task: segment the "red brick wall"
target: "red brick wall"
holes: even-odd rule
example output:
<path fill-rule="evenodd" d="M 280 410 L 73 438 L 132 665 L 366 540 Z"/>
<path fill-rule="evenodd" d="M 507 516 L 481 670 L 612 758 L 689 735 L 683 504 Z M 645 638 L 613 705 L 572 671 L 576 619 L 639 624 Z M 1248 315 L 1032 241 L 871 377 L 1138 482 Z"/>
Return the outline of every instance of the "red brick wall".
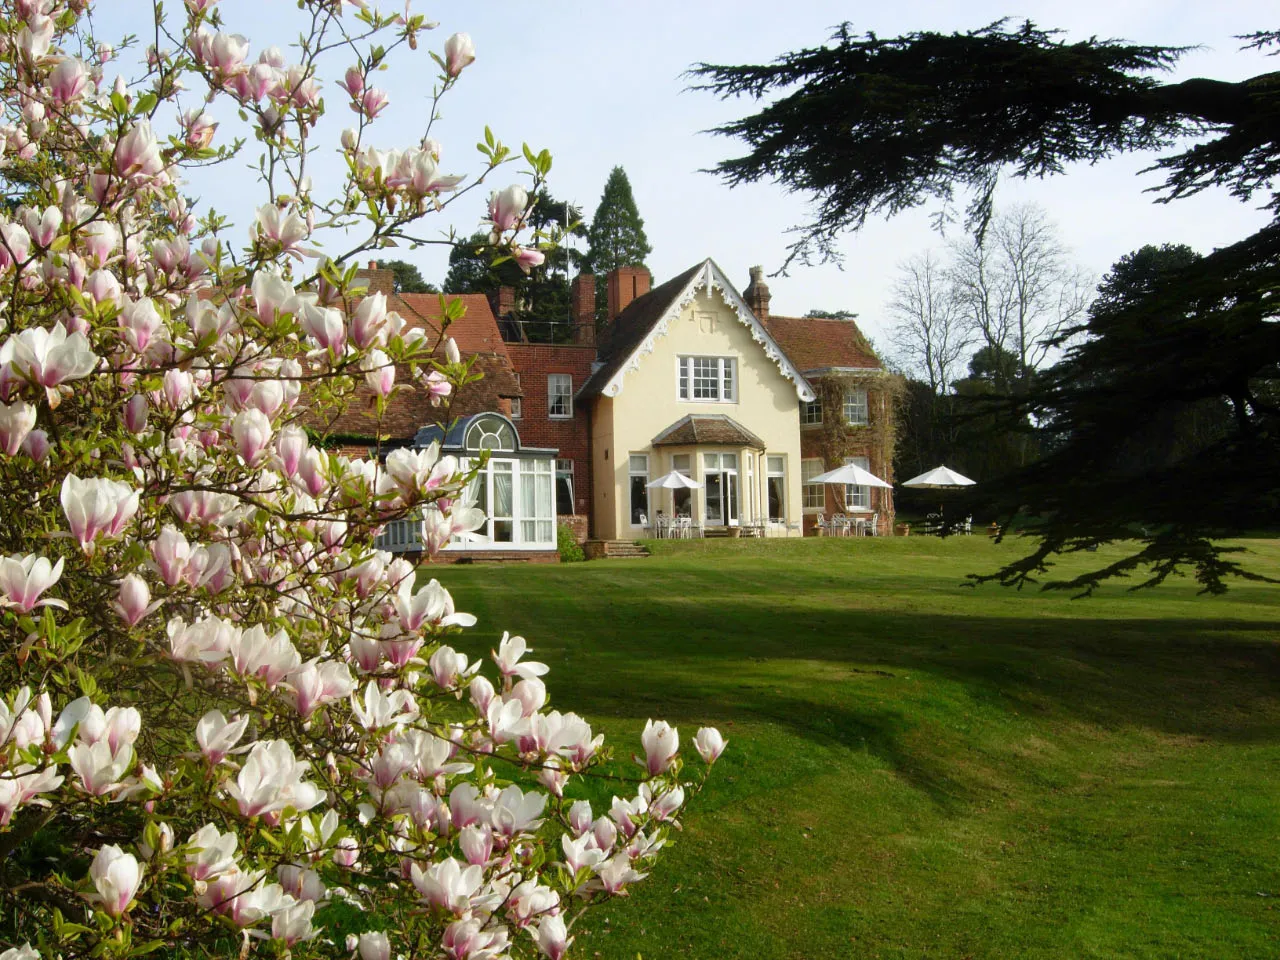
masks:
<path fill-rule="evenodd" d="M 870 492 L 872 509 L 878 514 L 878 535 L 892 535 L 895 512 L 892 489 L 872 488 Z M 843 455 L 850 457 L 868 457 L 870 473 L 893 483 L 892 464 L 885 462 L 873 445 L 852 444 Z M 801 459 L 822 458 L 821 441 L 823 428 L 819 426 L 801 426 Z M 826 507 L 823 512 L 829 516 L 835 512 L 844 512 L 843 489 L 837 485 L 827 485 Z M 816 533 L 816 514 L 804 514 L 804 530 L 806 534 Z M 824 470 L 834 469 L 844 463 L 824 463 Z M 875 406 L 873 393 L 872 409 L 880 409 Z"/>
<path fill-rule="evenodd" d="M 508 343 L 507 348 L 515 371 L 519 374 L 523 397 L 521 418 L 516 421 L 522 444 L 527 446 L 557 448 L 559 458 L 574 460 L 574 480 L 575 514 L 586 515 L 590 514 L 590 466 L 587 410 L 575 401 L 573 419 L 550 419 L 547 414 L 547 383 L 549 373 L 571 375 L 575 394 L 590 376 L 596 353 L 594 346 Z"/>

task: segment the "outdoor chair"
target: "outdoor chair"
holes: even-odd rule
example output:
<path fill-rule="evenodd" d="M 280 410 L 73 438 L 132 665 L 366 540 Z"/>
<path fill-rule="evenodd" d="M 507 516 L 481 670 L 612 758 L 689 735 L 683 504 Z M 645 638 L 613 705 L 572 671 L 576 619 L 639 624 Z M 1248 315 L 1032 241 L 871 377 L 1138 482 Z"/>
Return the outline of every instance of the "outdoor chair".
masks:
<path fill-rule="evenodd" d="M 862 521 L 862 527 L 864 535 L 873 536 L 877 536 L 878 513 L 873 512 L 870 516 Z"/>

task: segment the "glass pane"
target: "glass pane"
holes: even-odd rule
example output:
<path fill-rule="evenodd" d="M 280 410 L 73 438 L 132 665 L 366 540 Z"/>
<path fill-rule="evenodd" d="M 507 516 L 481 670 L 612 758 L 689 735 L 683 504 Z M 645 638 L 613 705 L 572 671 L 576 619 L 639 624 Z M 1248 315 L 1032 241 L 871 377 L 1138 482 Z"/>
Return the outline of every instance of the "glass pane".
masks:
<path fill-rule="evenodd" d="M 691 465 L 691 454 L 677 454 L 672 457 L 673 469 L 685 475 L 690 475 Z"/>
<path fill-rule="evenodd" d="M 536 517 L 535 490 L 535 479 L 531 469 L 524 469 L 532 466 L 527 461 L 522 467 L 520 479 L 520 492 L 521 514 L 523 518 L 532 518 Z"/>
<path fill-rule="evenodd" d="M 726 503 L 729 524 L 733 524 L 737 523 L 739 517 L 738 504 L 738 478 L 736 473 L 725 474 L 726 486 Z"/>
<path fill-rule="evenodd" d="M 719 454 L 707 453 L 709 454 L 704 454 L 704 469 L 709 470 L 718 470 L 720 466 L 720 459 Z"/>
<path fill-rule="evenodd" d="M 629 462 L 629 469 L 633 473 L 647 474 L 648 468 L 648 459 L 646 455 L 631 455 Z"/>
<path fill-rule="evenodd" d="M 642 525 L 648 522 L 647 518 L 648 510 L 647 498 L 646 477 L 633 475 L 630 479 L 630 521 L 632 525 Z"/>
<path fill-rule="evenodd" d="M 737 466 L 737 454 L 722 454 L 722 465 L 725 470 L 736 470 Z"/>
<path fill-rule="evenodd" d="M 767 486 L 769 519 L 773 521 L 782 521 L 784 517 L 785 500 L 784 495 L 783 478 L 779 476 L 769 476 Z"/>
<path fill-rule="evenodd" d="M 538 523 L 538 538 L 539 542 L 548 543 L 554 542 L 554 524 L 550 521 L 539 520 Z"/>
<path fill-rule="evenodd" d="M 722 494 L 722 473 L 711 473 L 705 477 L 705 508 L 706 524 L 711 525 L 720 525 L 724 524 Z"/>
<path fill-rule="evenodd" d="M 493 472 L 493 479 L 494 499 L 493 514 L 495 518 L 510 518 L 513 514 L 513 497 L 511 463 L 495 462 L 490 465 Z"/>
<path fill-rule="evenodd" d="M 672 490 L 674 509 L 676 516 L 691 516 L 692 502 L 692 490 L 685 488 Z"/>
<path fill-rule="evenodd" d="M 562 475 L 557 477 L 556 486 L 556 513 L 561 514 L 573 514 L 575 510 L 573 492 L 573 475 L 566 476 Z"/>
<path fill-rule="evenodd" d="M 535 516 L 540 519 L 550 519 L 553 515 L 553 477 L 548 473 L 540 473 L 535 477 L 536 489 L 536 512 L 531 512 L 529 516 Z"/>
<path fill-rule="evenodd" d="M 535 541 L 537 528 L 537 521 L 531 520 L 521 520 L 521 541 L 527 543 Z"/>
<path fill-rule="evenodd" d="M 784 458 L 781 456 L 767 456 L 767 469 L 769 474 L 774 474 L 781 475 L 784 471 Z"/>
<path fill-rule="evenodd" d="M 504 520 L 499 520 L 495 519 L 493 522 L 494 534 L 493 538 L 494 542 L 510 543 L 513 542 L 513 530 L 514 524 L 510 519 Z"/>

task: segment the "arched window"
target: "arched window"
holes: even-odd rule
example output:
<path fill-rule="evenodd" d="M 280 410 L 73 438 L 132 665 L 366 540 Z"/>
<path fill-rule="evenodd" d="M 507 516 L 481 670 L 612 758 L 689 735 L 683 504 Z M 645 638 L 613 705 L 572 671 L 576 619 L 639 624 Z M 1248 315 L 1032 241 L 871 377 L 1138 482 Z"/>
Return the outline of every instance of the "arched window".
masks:
<path fill-rule="evenodd" d="M 515 451 L 517 442 L 514 430 L 508 422 L 498 417 L 483 416 L 476 419 L 468 429 L 464 448 L 469 451 L 487 450 L 492 451 Z"/>

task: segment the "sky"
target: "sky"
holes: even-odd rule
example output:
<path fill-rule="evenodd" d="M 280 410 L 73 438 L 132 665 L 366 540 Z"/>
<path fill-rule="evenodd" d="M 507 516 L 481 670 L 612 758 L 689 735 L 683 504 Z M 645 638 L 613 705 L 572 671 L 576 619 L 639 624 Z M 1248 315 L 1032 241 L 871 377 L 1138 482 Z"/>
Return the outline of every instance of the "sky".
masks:
<path fill-rule="evenodd" d="M 807 200 L 772 182 L 731 189 L 703 170 L 742 151 L 741 144 L 704 131 L 754 110 L 751 101 L 724 101 L 689 88 L 686 70 L 697 61 L 731 64 L 766 62 L 788 51 L 823 43 L 841 21 L 885 37 L 920 29 L 943 31 L 975 29 L 1005 15 L 1063 29 L 1069 39 L 1096 36 L 1144 43 L 1196 46 L 1171 76 L 1240 79 L 1280 67 L 1276 59 L 1240 50 L 1235 35 L 1276 27 L 1273 0 L 1081 0 L 1070 5 L 1026 0 L 902 0 L 889 4 L 746 0 L 647 0 L 643 3 L 553 0 L 538 5 L 509 2 L 430 4 L 412 0 L 412 9 L 440 22 L 415 52 L 402 49 L 379 81 L 392 97 L 386 117 L 371 127 L 377 147 L 412 146 L 420 136 L 437 70 L 426 54 L 459 30 L 472 36 L 478 56 L 445 100 L 433 134 L 443 145 L 447 172 L 472 174 L 480 168 L 474 146 L 488 124 L 505 143 L 549 149 L 555 160 L 549 183 L 554 196 L 579 204 L 590 218 L 611 168 L 621 164 L 628 174 L 653 252 L 647 262 L 657 284 L 710 256 L 742 290 L 753 264 L 772 274 L 784 264 L 790 227 L 807 219 Z M 1269 218 L 1218 190 L 1170 205 L 1155 204 L 1144 190 L 1158 184 L 1158 177 L 1139 174 L 1153 156 L 1136 155 L 1078 167 L 1047 181 L 1009 181 L 1001 187 L 996 203 L 1032 202 L 1044 208 L 1076 262 L 1098 277 L 1119 257 L 1147 243 L 1183 242 L 1203 252 L 1245 236 Z M 840 244 L 844 265 L 792 266 L 788 275 L 769 278 L 773 314 L 801 315 L 811 309 L 854 310 L 865 333 L 884 345 L 890 323 L 885 307 L 900 263 L 914 254 L 944 247 L 948 239 L 931 229 L 928 208 L 869 223 Z M 286 47 L 297 34 L 296 6 L 286 0 L 222 0 L 227 28 L 250 39 L 253 54 L 268 44 Z M 237 161 L 194 179 L 191 192 L 247 226 L 256 196 L 247 162 Z M 151 0 L 99 0 L 95 22 L 104 36 L 144 32 Z M 442 237 L 452 225 L 464 236 L 479 226 L 485 198 L 474 194 L 437 217 L 429 230 Z M 346 64 L 331 63 L 324 74 L 329 142 L 352 120 L 335 84 Z M 447 251 L 436 247 L 386 253 L 416 263 L 429 281 L 440 283 L 447 269 Z M 335 157 L 315 166 L 317 181 L 340 176 Z M 519 178 L 499 170 L 491 185 L 500 187 Z"/>

